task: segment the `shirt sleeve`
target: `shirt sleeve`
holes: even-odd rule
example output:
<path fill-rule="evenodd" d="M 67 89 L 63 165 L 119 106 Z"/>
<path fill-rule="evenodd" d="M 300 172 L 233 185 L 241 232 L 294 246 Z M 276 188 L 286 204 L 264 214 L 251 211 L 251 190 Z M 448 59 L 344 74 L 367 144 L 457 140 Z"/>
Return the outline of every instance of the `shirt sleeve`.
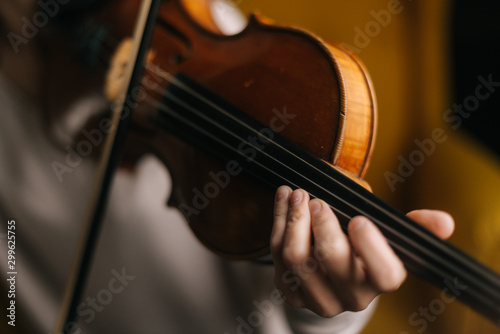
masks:
<path fill-rule="evenodd" d="M 285 306 L 285 314 L 293 334 L 351 334 L 360 333 L 367 323 L 373 314 L 379 299 L 375 299 L 365 310 L 357 312 L 344 312 L 332 318 L 327 318 L 321 317 L 306 309 L 298 309 Z"/>

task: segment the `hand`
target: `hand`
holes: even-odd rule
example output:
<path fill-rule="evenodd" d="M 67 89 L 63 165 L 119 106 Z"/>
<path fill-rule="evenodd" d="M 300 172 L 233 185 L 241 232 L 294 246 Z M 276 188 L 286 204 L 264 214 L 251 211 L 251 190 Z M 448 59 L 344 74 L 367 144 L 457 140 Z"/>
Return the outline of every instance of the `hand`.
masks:
<path fill-rule="evenodd" d="M 360 216 L 352 218 L 348 226 L 349 237 L 343 233 L 337 218 L 326 203 L 318 199 L 310 200 L 308 194 L 303 190 L 293 190 L 284 186 L 278 189 L 276 196 L 273 231 L 271 237 L 271 251 L 275 264 L 275 286 L 284 293 L 285 299 L 290 306 L 307 308 L 321 316 L 332 317 L 346 311 L 359 311 L 365 309 L 378 294 L 397 290 L 406 277 L 406 271 L 401 261 L 395 254 L 385 238 L 375 225 L 368 219 Z M 408 215 L 441 238 L 447 238 L 453 233 L 454 221 L 446 212 L 426 210 L 411 211 Z M 314 237 L 314 246 L 310 245 Z"/>

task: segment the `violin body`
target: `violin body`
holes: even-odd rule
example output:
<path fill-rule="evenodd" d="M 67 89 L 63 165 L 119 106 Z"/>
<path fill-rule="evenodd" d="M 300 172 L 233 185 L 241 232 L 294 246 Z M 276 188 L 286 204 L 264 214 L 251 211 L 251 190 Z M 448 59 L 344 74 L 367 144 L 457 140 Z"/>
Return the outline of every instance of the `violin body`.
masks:
<path fill-rule="evenodd" d="M 246 29 L 234 36 L 225 36 L 219 32 L 210 14 L 210 1 L 185 1 L 172 0 L 163 2 L 159 16 L 159 23 L 154 33 L 149 67 L 174 75 L 181 73 L 263 125 L 261 132 L 269 137 L 278 134 L 367 187 L 362 179 L 368 166 L 374 142 L 376 115 L 376 105 L 370 79 L 360 62 L 350 53 L 340 47 L 328 45 L 314 35 L 298 29 L 273 25 L 266 19 L 253 15 Z M 131 127 L 126 154 L 133 160 L 146 152 L 154 152 L 168 167 L 172 175 L 173 189 L 169 204 L 178 207 L 201 242 L 220 255 L 235 259 L 255 258 L 269 253 L 269 238 L 272 226 L 273 189 L 256 181 L 241 171 L 241 167 L 215 158 L 155 126 L 151 120 L 158 111 L 143 102 L 134 114 L 136 126 Z M 169 83 L 153 71 L 146 71 L 143 82 L 148 94 L 161 100 L 159 91 L 168 90 Z M 255 144 L 264 146 L 265 140 L 255 137 Z M 156 90 L 150 90 L 153 82 Z"/>

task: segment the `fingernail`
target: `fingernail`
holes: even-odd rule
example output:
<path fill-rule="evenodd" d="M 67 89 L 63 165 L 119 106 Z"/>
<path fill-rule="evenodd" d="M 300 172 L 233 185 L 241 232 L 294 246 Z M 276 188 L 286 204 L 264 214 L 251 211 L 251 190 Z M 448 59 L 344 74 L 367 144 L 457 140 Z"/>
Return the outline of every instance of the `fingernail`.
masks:
<path fill-rule="evenodd" d="M 300 204 L 303 198 L 303 196 L 302 191 L 295 191 L 292 193 L 291 200 L 291 205 L 296 205 Z"/>
<path fill-rule="evenodd" d="M 354 217 L 349 223 L 349 227 L 348 227 L 350 231 L 354 231 L 358 230 L 362 228 L 366 225 L 366 219 L 363 217 Z"/>
<path fill-rule="evenodd" d="M 321 202 L 317 201 L 318 200 L 314 200 L 310 202 L 310 210 L 312 214 L 316 214 L 320 212 L 322 207 L 322 206 Z"/>
<path fill-rule="evenodd" d="M 286 187 L 281 187 L 277 190 L 275 200 L 277 202 L 281 202 L 288 199 L 289 195 L 289 189 Z"/>

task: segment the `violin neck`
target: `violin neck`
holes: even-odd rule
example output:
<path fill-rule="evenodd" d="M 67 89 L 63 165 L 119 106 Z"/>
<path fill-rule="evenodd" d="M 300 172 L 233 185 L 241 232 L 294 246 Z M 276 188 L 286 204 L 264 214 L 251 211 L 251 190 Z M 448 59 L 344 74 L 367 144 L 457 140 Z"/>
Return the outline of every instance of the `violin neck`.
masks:
<path fill-rule="evenodd" d="M 313 197 L 320 198 L 329 204 L 338 217 L 343 230 L 347 232 L 347 225 L 352 216 L 363 215 L 373 221 L 384 235 L 395 252 L 402 260 L 408 270 L 436 286 L 451 298 L 460 300 L 496 323 L 500 325 L 500 276 L 471 258 L 450 244 L 440 239 L 329 165 L 304 151 L 283 137 L 260 124 L 249 116 L 182 75 L 177 75 L 165 95 L 165 103 L 159 111 L 158 122 L 169 131 L 224 160 L 236 160 L 246 172 L 274 189 L 282 185 L 305 189 Z"/>

